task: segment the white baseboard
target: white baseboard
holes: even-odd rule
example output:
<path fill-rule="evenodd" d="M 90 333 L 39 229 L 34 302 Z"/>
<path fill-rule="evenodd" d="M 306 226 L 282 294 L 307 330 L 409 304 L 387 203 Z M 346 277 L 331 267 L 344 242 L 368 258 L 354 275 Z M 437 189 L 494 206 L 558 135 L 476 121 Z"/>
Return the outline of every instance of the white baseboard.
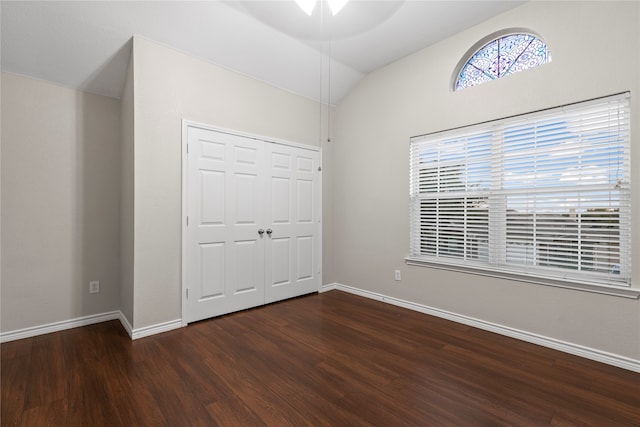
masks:
<path fill-rule="evenodd" d="M 117 319 L 121 320 L 122 314 L 119 310 L 110 312 L 93 315 L 85 316 L 67 320 L 55 322 L 43 325 L 5 332 L 0 334 L 0 343 L 12 341 L 20 339 L 32 337 L 45 334 L 93 324 Z"/>
<path fill-rule="evenodd" d="M 336 283 L 332 283 L 330 284 L 323 284 L 320 288 L 318 292 L 321 293 L 337 289 L 337 286 L 340 286 Z"/>
<path fill-rule="evenodd" d="M 182 319 L 178 319 L 169 321 L 137 329 L 133 329 L 130 335 L 133 340 L 165 332 L 176 329 L 182 327 Z"/>
<path fill-rule="evenodd" d="M 131 339 L 134 340 L 179 328 L 183 326 L 181 319 L 166 322 L 141 328 L 134 329 L 129 321 L 123 313 L 120 312 L 119 320 Z"/>
<path fill-rule="evenodd" d="M 48 324 L 0 333 L 0 343 L 12 341 L 65 330 L 112 320 L 119 320 L 129 336 L 133 340 L 183 327 L 181 319 L 166 322 L 137 329 L 133 329 L 130 323 L 120 310 L 110 312 L 76 318 L 63 321 L 54 322 Z"/>
<path fill-rule="evenodd" d="M 321 286 L 320 293 L 336 289 L 371 299 L 376 300 L 431 315 L 474 327 L 503 335 L 589 359 L 636 372 L 640 372 L 640 361 L 623 356 L 599 350 L 521 330 L 466 316 L 424 305 L 337 283 Z"/>
<path fill-rule="evenodd" d="M 129 321 L 124 314 L 120 310 L 119 314 L 119 318 L 120 322 L 125 330 L 129 336 L 129 337 L 133 339 L 133 328 Z"/>

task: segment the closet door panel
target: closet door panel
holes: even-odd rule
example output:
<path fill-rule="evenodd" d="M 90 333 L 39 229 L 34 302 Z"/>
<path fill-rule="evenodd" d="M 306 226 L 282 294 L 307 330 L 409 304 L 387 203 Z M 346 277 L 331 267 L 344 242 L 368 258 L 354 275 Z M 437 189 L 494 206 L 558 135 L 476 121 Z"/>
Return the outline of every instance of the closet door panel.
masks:
<path fill-rule="evenodd" d="M 319 287 L 319 239 L 318 235 L 320 215 L 319 208 L 319 152 L 277 144 L 269 144 L 267 150 L 267 163 L 272 166 L 268 173 L 267 191 L 270 196 L 265 202 L 267 219 L 272 232 L 265 241 L 266 258 L 265 263 L 265 301 L 268 303 L 317 291 Z"/>
<path fill-rule="evenodd" d="M 264 224 L 264 146 L 261 141 L 209 130 L 189 127 L 188 131 L 187 186 L 187 208 L 189 223 L 187 227 L 185 274 L 188 291 L 186 321 L 191 322 L 264 304 L 264 238 L 257 232 Z"/>

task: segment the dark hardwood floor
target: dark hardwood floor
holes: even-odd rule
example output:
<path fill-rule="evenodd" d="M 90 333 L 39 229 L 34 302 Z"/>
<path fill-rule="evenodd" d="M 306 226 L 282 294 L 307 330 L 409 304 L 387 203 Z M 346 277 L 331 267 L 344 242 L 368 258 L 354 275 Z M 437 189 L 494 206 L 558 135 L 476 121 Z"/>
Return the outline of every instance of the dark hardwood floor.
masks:
<path fill-rule="evenodd" d="M 1 426 L 326 426 L 518 426 L 541 425 L 566 426 L 640 426 L 640 374 L 594 362 L 463 325 L 337 291 L 295 299 L 190 325 L 184 328 L 131 342 L 118 320 L 12 342 L 1 344 Z"/>

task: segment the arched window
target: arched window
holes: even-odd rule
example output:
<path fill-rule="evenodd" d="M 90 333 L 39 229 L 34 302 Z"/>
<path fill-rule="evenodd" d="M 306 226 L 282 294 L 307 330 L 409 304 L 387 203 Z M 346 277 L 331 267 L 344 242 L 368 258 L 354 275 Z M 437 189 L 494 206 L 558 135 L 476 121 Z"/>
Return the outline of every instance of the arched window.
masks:
<path fill-rule="evenodd" d="M 511 29 L 495 33 L 477 43 L 466 54 L 456 68 L 454 75 L 453 90 L 455 91 L 476 85 L 544 64 L 551 61 L 551 54 L 546 44 L 540 37 L 529 31 L 518 29 Z"/>

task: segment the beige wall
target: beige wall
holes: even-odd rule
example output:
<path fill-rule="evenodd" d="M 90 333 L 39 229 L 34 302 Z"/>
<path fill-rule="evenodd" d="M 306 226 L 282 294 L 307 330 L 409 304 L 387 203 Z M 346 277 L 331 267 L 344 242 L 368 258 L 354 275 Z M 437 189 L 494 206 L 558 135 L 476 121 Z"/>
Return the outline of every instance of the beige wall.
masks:
<path fill-rule="evenodd" d="M 514 328 L 640 360 L 640 301 L 407 265 L 403 261 L 409 247 L 408 146 L 410 136 L 437 131 L 630 90 L 632 94 L 632 158 L 633 182 L 640 182 L 640 106 L 638 95 L 640 87 L 640 2 L 531 2 L 370 74 L 338 107 L 334 159 L 334 211 L 335 217 L 333 277 L 341 283 Z M 451 74 L 459 60 L 475 42 L 496 31 L 513 27 L 524 27 L 536 31 L 546 40 L 552 52 L 553 62 L 535 69 L 458 92 L 450 92 Z M 633 287 L 640 287 L 640 227 L 633 227 Z M 640 224 L 640 197 L 633 197 L 633 224 Z M 402 282 L 394 282 L 393 269 L 402 269 Z"/>
<path fill-rule="evenodd" d="M 120 104 L 118 100 L 79 92 L 45 82 L 2 73 L 2 230 L 1 301 L 2 332 L 10 331 L 119 309 L 119 288 L 119 177 L 120 171 L 119 146 Z M 89 280 L 100 280 L 101 290 L 99 294 L 89 295 Z"/>
<path fill-rule="evenodd" d="M 134 37 L 135 130 L 134 169 L 135 194 L 134 199 L 134 330 L 181 318 L 181 119 L 186 119 L 226 128 L 312 145 L 319 145 L 319 104 L 247 77 L 237 74 L 139 37 Z"/>
<path fill-rule="evenodd" d="M 121 102 L 121 133 L 120 137 L 121 149 L 120 165 L 121 169 L 120 208 L 120 286 L 120 309 L 131 326 L 134 322 L 134 195 L 134 102 L 133 57 L 131 56 L 127 69 Z"/>

